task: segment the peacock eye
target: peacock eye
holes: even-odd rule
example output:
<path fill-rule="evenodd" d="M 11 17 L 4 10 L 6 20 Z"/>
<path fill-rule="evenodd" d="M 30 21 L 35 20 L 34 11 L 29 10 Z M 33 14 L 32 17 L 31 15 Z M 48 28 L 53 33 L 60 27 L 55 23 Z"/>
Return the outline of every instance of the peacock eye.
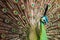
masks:
<path fill-rule="evenodd" d="M 31 6 L 34 7 L 35 5 L 33 2 Z"/>
<path fill-rule="evenodd" d="M 14 33 L 16 33 L 18 31 L 14 28 L 13 28 L 10 30 Z"/>
<path fill-rule="evenodd" d="M 5 34 L 1 34 L 1 38 L 5 38 L 7 36 Z"/>
<path fill-rule="evenodd" d="M 8 11 L 7 8 L 3 8 L 2 11 L 5 13 Z"/>
<path fill-rule="evenodd" d="M 60 22 L 58 22 L 58 27 L 60 27 Z"/>
<path fill-rule="evenodd" d="M 40 3 L 38 1 L 37 5 L 40 6 Z"/>
<path fill-rule="evenodd" d="M 14 0 L 15 3 L 18 3 L 19 0 Z"/>
<path fill-rule="evenodd" d="M 26 20 L 26 18 L 27 17 L 23 16 L 23 19 Z"/>
<path fill-rule="evenodd" d="M 25 9 L 25 5 L 23 3 L 21 6 L 22 9 Z"/>
<path fill-rule="evenodd" d="M 14 15 L 18 15 L 20 13 L 16 10 L 13 11 Z"/>
<path fill-rule="evenodd" d="M 53 14 L 50 14 L 50 18 L 53 18 L 54 17 Z"/>
<path fill-rule="evenodd" d="M 42 8 L 41 6 L 40 10 L 44 10 L 43 6 Z"/>
<path fill-rule="evenodd" d="M 32 16 L 31 12 L 29 15 L 28 13 L 29 17 L 33 17 Z"/>
<path fill-rule="evenodd" d="M 60 19 L 60 14 L 58 14 L 58 18 Z"/>
<path fill-rule="evenodd" d="M 9 23 L 11 21 L 9 19 L 5 19 L 5 23 Z"/>
<path fill-rule="evenodd" d="M 16 23 L 19 25 L 23 24 L 19 21 Z"/>
<path fill-rule="evenodd" d="M 48 4 L 48 9 L 49 9 L 53 6 L 51 4 Z"/>
<path fill-rule="evenodd" d="M 36 2 L 38 0 L 33 0 Z"/>

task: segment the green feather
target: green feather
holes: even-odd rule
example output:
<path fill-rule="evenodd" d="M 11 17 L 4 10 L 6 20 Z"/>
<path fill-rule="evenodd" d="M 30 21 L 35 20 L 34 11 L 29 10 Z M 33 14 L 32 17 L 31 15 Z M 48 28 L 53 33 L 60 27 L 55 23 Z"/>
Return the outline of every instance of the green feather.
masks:
<path fill-rule="evenodd" d="M 44 25 L 45 24 L 41 22 L 40 25 L 40 40 L 48 40 L 45 27 Z"/>

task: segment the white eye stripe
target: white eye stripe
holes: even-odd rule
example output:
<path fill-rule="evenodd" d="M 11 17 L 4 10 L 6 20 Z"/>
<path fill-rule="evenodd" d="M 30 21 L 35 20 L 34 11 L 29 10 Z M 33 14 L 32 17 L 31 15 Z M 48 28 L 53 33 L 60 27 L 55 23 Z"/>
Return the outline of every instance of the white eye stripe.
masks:
<path fill-rule="evenodd" d="M 44 20 L 45 20 L 45 17 L 41 18 Z"/>

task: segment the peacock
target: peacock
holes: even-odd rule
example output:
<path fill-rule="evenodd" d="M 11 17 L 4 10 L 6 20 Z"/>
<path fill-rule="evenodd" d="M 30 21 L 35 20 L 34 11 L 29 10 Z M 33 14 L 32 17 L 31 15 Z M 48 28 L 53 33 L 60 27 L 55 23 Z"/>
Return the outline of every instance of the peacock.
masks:
<path fill-rule="evenodd" d="M 60 0 L 0 0 L 0 40 L 60 40 Z"/>
<path fill-rule="evenodd" d="M 40 22 L 40 40 L 48 40 L 46 32 L 45 25 L 46 24 L 48 23 L 48 19 L 46 15 L 46 13 L 48 9 L 48 5 L 47 5 L 43 16 L 41 17 Z"/>

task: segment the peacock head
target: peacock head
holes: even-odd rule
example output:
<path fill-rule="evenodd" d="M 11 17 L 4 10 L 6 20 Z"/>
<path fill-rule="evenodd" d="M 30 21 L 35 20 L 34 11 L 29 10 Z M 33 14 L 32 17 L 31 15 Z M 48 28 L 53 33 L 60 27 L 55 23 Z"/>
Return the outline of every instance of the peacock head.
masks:
<path fill-rule="evenodd" d="M 48 5 L 47 3 L 44 14 L 41 18 L 40 22 L 44 23 L 44 24 L 48 23 L 48 18 L 46 14 L 46 13 L 48 9 Z"/>
<path fill-rule="evenodd" d="M 42 16 L 40 21 L 45 24 L 48 23 L 48 17 L 47 16 L 43 16 L 43 18 Z"/>

